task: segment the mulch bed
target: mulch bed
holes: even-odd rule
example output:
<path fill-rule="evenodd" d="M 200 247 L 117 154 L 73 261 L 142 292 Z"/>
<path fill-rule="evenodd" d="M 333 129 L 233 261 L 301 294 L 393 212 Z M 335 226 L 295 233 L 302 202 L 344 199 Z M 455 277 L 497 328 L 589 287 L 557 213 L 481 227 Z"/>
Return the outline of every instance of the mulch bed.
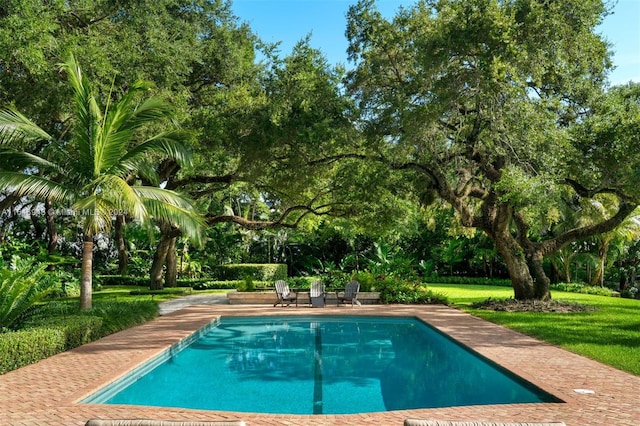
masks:
<path fill-rule="evenodd" d="M 541 312 L 568 313 L 592 311 L 596 310 L 596 307 L 581 304 L 563 301 L 556 301 L 552 300 L 546 301 L 535 300 L 519 301 L 512 299 L 500 300 L 491 298 L 484 301 L 472 304 L 472 308 L 498 311 L 515 312 Z"/>

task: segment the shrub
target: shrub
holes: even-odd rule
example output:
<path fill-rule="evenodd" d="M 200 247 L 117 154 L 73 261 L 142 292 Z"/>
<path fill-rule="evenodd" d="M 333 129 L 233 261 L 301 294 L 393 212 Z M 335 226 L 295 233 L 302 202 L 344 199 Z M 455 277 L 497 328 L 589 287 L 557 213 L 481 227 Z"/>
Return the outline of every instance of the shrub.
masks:
<path fill-rule="evenodd" d="M 57 284 L 53 286 L 58 289 L 49 294 L 52 297 L 58 298 L 63 297 L 78 297 L 80 294 L 80 285 L 79 278 L 70 272 L 62 270 L 56 270 L 47 274 L 47 279 L 51 279 Z"/>
<path fill-rule="evenodd" d="M 157 316 L 159 306 L 153 301 L 111 301 L 95 300 L 93 310 L 89 313 L 80 312 L 76 301 L 54 301 L 37 307 L 23 324 L 24 330 L 13 332 L 0 333 L 0 374 L 32 363 L 89 342 L 104 336 L 145 322 Z"/>
<path fill-rule="evenodd" d="M 193 284 L 193 289 L 196 290 L 224 289 L 229 289 L 229 290 L 241 288 L 244 282 L 245 281 L 239 280 L 219 281 L 209 280 L 204 281 L 200 281 Z"/>
<path fill-rule="evenodd" d="M 629 298 L 634 299 L 640 298 L 640 294 L 639 287 L 636 286 L 632 286 L 622 291 L 621 296 L 625 298 Z"/>
<path fill-rule="evenodd" d="M 252 275 L 248 274 L 243 279 L 240 286 L 239 285 L 238 290 L 242 291 L 249 292 L 255 291 L 255 288 L 254 279 Z"/>
<path fill-rule="evenodd" d="M 610 289 L 596 286 L 592 286 L 581 283 L 558 283 L 550 285 L 550 289 L 553 290 L 569 292 L 578 293 L 597 295 L 606 296 L 614 296 L 614 291 Z"/>
<path fill-rule="evenodd" d="M 86 315 L 72 315 L 74 316 L 61 317 L 49 319 L 46 324 L 42 324 L 39 328 L 59 330 L 63 333 L 65 345 L 65 350 L 71 349 L 77 347 L 101 337 L 103 319 L 99 317 Z"/>
<path fill-rule="evenodd" d="M 287 278 L 287 264 L 230 264 L 228 265 L 221 265 L 213 268 L 213 275 L 220 280 L 243 280 L 245 277 L 249 276 L 258 281 L 269 281 L 273 282 L 277 280 L 283 280 Z"/>
<path fill-rule="evenodd" d="M 19 331 L 0 334 L 0 374 L 38 361 L 56 354 L 79 346 L 100 337 L 103 320 L 99 317 L 84 315 L 75 315 L 73 316 L 61 317 L 48 319 L 45 324 L 35 322 L 29 323 L 27 328 Z"/>
<path fill-rule="evenodd" d="M 36 328 L 32 329 L 4 333 L 0 334 L 0 374 L 31 364 L 66 350 L 66 345 L 65 336 L 63 330 L 47 328 Z"/>
<path fill-rule="evenodd" d="M 448 299 L 445 295 L 429 290 L 425 284 L 388 277 L 378 283 L 380 294 L 381 302 L 387 304 L 395 303 L 402 304 L 448 304 Z"/>
<path fill-rule="evenodd" d="M 360 291 L 366 292 L 375 290 L 376 286 L 375 285 L 376 282 L 375 277 L 372 273 L 368 272 L 358 272 L 352 277 L 360 283 Z"/>
<path fill-rule="evenodd" d="M 309 289 L 313 281 L 317 280 L 317 277 L 290 277 L 285 280 L 291 289 Z"/>

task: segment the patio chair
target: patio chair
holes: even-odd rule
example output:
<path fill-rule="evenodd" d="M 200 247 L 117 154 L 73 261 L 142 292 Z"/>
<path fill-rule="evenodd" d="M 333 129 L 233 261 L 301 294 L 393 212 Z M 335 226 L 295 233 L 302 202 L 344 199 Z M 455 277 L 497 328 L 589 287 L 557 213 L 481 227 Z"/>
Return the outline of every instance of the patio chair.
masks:
<path fill-rule="evenodd" d="M 287 304 L 287 308 L 292 302 L 295 302 L 296 307 L 298 306 L 297 301 L 298 303 L 298 293 L 290 291 L 288 284 L 284 280 L 279 280 L 275 282 L 275 289 L 278 299 L 274 306 L 275 308 L 280 302 L 283 308 L 285 303 Z"/>
<path fill-rule="evenodd" d="M 311 284 L 309 296 L 309 302 L 310 306 L 315 307 L 326 307 L 326 293 L 324 284 L 320 280 L 315 281 Z"/>
<path fill-rule="evenodd" d="M 345 289 L 342 293 L 338 291 L 336 292 L 337 306 L 341 303 L 345 304 L 349 301 L 353 307 L 354 304 L 360 305 L 360 303 L 357 299 L 358 294 L 360 286 L 359 281 L 353 280 L 347 284 Z"/>

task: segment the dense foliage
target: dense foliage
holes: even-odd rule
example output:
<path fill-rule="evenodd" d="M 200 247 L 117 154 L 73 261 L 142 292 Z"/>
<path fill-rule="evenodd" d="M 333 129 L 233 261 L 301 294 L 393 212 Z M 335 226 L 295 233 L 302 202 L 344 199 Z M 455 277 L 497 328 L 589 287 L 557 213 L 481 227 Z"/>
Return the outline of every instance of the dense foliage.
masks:
<path fill-rule="evenodd" d="M 42 305 L 31 311 L 29 315 L 21 318 L 20 330 L 0 334 L 0 374 L 40 360 L 116 332 L 145 322 L 155 317 L 158 312 L 158 304 L 151 300 L 132 300 L 101 300 L 96 302 L 90 314 L 80 310 L 76 303 L 66 302 L 52 302 Z"/>
<path fill-rule="evenodd" d="M 175 286 L 212 287 L 255 287 L 285 275 L 242 272 L 233 276 L 220 273 L 233 263 L 286 264 L 291 278 L 321 276 L 335 289 L 356 275 L 365 290 L 393 281 L 396 291 L 411 282 L 475 279 L 509 279 L 517 298 L 549 298 L 552 282 L 584 283 L 613 287 L 629 298 L 639 295 L 636 270 L 640 262 L 637 213 L 638 137 L 640 133 L 639 85 L 607 87 L 611 51 L 596 29 L 609 10 L 603 1 L 473 0 L 418 1 L 389 20 L 382 17 L 371 0 L 360 0 L 349 9 L 347 33 L 353 70 L 333 66 L 304 39 L 283 56 L 232 15 L 229 2 L 218 0 L 159 0 L 152 5 L 145 2 L 9 0 L 0 9 L 0 188 L 0 239 L 3 259 L 26 255 L 50 265 L 44 273 L 58 283 L 57 295 L 70 296 L 79 290 L 83 307 L 89 309 L 94 268 L 108 283 L 148 283 L 153 291 Z M 88 215 L 55 214 L 70 208 L 100 213 Z M 185 235 L 198 236 L 202 223 L 202 248 Z M 402 300 L 424 300 L 417 290 Z M 174 207 L 173 214 L 159 209 L 161 203 Z"/>

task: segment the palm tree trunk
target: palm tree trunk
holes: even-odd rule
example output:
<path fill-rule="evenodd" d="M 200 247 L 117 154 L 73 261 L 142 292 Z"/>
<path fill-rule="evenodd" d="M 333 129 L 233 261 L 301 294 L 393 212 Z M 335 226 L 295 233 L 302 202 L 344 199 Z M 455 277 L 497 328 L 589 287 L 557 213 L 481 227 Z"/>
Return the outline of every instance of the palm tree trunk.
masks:
<path fill-rule="evenodd" d="M 54 254 L 57 250 L 58 239 L 58 235 L 55 223 L 55 218 L 53 210 L 53 205 L 49 197 L 45 201 L 45 216 L 48 242 L 47 251 L 49 255 Z M 55 265 L 50 264 L 47 269 L 51 271 L 55 269 Z"/>
<path fill-rule="evenodd" d="M 123 233 L 123 230 L 125 222 L 125 217 L 121 215 L 116 216 L 115 229 L 115 235 L 117 243 L 118 251 L 118 273 L 121 275 L 126 275 L 126 273 L 128 262 L 128 255 L 126 249 L 126 245 Z"/>
<path fill-rule="evenodd" d="M 80 293 L 80 310 L 92 310 L 92 271 L 93 249 L 93 236 L 91 232 L 85 232 L 83 235 L 83 242 L 82 263 L 81 272 L 82 270 Z"/>

